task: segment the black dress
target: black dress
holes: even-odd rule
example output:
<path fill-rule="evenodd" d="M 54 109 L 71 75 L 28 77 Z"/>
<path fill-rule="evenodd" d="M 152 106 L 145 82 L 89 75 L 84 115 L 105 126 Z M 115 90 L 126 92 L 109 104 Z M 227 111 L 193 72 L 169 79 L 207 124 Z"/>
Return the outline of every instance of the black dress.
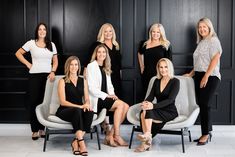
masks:
<path fill-rule="evenodd" d="M 106 45 L 104 44 L 107 48 L 109 52 L 109 54 L 111 61 L 111 69 L 112 71 L 111 76 L 111 80 L 115 90 L 115 95 L 119 97 L 120 99 L 122 95 L 120 94 L 122 93 L 121 82 L 120 69 L 121 71 L 121 54 L 119 50 L 117 50 L 115 45 L 112 45 L 112 49 L 111 49 Z M 96 42 L 91 46 L 91 50 L 89 51 L 93 52 L 96 47 L 97 46 L 102 43 L 96 41 L 98 42 Z"/>
<path fill-rule="evenodd" d="M 157 104 L 153 104 L 153 109 L 151 110 L 147 110 L 146 112 L 145 119 L 151 119 L 155 120 L 162 121 L 162 123 L 153 123 L 152 128 L 152 135 L 155 136 L 160 129 L 165 125 L 165 123 L 174 119 L 178 116 L 178 113 L 175 104 L 175 99 L 179 91 L 179 86 L 180 88 L 179 80 L 176 78 L 174 78 L 170 80 L 169 81 L 165 88 L 164 88 L 162 92 L 160 90 L 160 85 L 161 79 L 157 79 L 155 80 L 150 93 L 146 99 L 146 101 L 152 102 L 155 96 L 157 100 Z"/>
<path fill-rule="evenodd" d="M 72 123 L 73 127 L 75 132 L 79 130 L 85 131 L 88 132 L 90 131 L 90 127 L 93 119 L 93 113 L 92 111 L 88 111 L 84 112 L 83 109 L 79 108 L 72 107 L 68 107 L 60 105 L 55 115 L 64 120 Z M 76 87 L 70 80 L 70 83 L 65 83 L 65 92 L 66 100 L 74 104 L 82 105 L 83 103 L 82 98 L 84 95 L 84 82 L 83 78 L 78 77 L 80 78 L 77 79 L 77 83 Z"/>
<path fill-rule="evenodd" d="M 170 46 L 167 51 L 166 48 L 161 45 L 146 49 L 146 45 L 144 45 L 144 41 L 142 41 L 139 46 L 138 52 L 142 55 L 144 55 L 144 65 L 145 67 L 142 76 L 142 82 L 144 91 L 144 95 L 146 93 L 150 79 L 154 76 L 156 76 L 156 65 L 158 61 L 162 58 L 167 58 L 171 60 L 172 59 L 172 55 L 171 46 Z"/>

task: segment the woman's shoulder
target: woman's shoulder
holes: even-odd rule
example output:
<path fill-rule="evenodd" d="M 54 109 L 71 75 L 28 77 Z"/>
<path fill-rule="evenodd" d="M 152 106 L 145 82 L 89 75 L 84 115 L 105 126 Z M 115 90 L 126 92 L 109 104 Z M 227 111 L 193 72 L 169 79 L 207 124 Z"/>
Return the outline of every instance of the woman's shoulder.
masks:
<path fill-rule="evenodd" d="M 99 41 L 95 41 L 92 45 L 92 47 L 95 47 L 101 44 L 103 44 Z"/>
<path fill-rule="evenodd" d="M 139 42 L 139 46 L 142 46 L 142 48 L 147 40 L 142 40 Z"/>
<path fill-rule="evenodd" d="M 143 41 L 140 41 L 138 46 L 138 50 L 142 55 L 143 53 L 143 52 L 146 47 L 145 43 L 146 41 L 147 40 L 142 40 Z"/>
<path fill-rule="evenodd" d="M 214 44 L 220 44 L 220 41 L 218 37 L 217 36 L 213 36 L 212 38 L 211 36 L 210 42 Z"/>
<path fill-rule="evenodd" d="M 80 76 L 78 76 L 78 78 L 77 82 L 79 82 L 83 84 L 84 84 L 84 77 Z"/>
<path fill-rule="evenodd" d="M 31 39 L 27 41 L 26 44 L 36 44 L 35 41 L 35 39 Z"/>
<path fill-rule="evenodd" d="M 95 60 L 91 62 L 87 65 L 87 69 L 88 68 L 92 66 L 95 66 L 97 63 L 97 65 L 99 64 L 95 61 L 97 60 Z"/>
<path fill-rule="evenodd" d="M 179 82 L 180 82 L 178 78 L 174 77 L 171 79 L 173 84 L 179 84 Z"/>

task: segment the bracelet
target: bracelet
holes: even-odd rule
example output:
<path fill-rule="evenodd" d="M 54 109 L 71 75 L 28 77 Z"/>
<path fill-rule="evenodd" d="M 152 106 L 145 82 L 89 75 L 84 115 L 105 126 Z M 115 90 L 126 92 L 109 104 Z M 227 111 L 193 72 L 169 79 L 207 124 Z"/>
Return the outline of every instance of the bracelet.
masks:
<path fill-rule="evenodd" d="M 50 71 L 54 73 L 57 71 Z"/>

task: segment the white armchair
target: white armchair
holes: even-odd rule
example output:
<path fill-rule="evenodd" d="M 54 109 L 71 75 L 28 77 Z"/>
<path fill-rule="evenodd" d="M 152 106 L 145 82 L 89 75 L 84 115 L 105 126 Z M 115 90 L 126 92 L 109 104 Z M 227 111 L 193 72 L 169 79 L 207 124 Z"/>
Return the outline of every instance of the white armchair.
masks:
<path fill-rule="evenodd" d="M 180 81 L 180 89 L 175 101 L 175 103 L 179 116 L 174 119 L 174 120 L 167 122 L 159 133 L 168 134 L 172 134 L 181 135 L 183 153 L 185 152 L 184 143 L 184 135 L 188 135 L 189 137 L 190 143 L 191 141 L 191 134 L 189 129 L 195 122 L 199 113 L 199 108 L 196 102 L 194 84 L 194 82 L 192 78 L 180 76 L 176 76 Z M 134 125 L 132 130 L 129 147 L 130 149 L 131 147 L 134 131 L 141 131 L 140 124 L 139 114 L 141 109 L 140 107 L 140 103 L 139 103 L 130 107 L 128 112 L 127 115 L 127 119 L 130 123 Z M 156 79 L 156 76 L 150 80 L 147 92 L 145 97 L 147 97 L 149 94 L 155 79 Z"/>
<path fill-rule="evenodd" d="M 65 121 L 56 116 L 55 114 L 60 104 L 59 102 L 57 88 L 59 79 L 63 77 L 64 76 L 60 75 L 55 77 L 55 82 L 51 82 L 47 79 L 43 103 L 37 106 L 36 110 L 36 114 L 38 119 L 41 124 L 45 126 L 46 136 L 44 140 L 43 152 L 44 151 L 45 153 L 46 147 L 46 143 L 49 138 L 50 133 L 51 134 L 72 134 L 73 132 L 73 128 L 70 122 Z M 92 137 L 92 133 L 96 132 L 99 151 L 101 149 L 100 144 L 99 135 L 97 127 L 97 125 L 104 121 L 106 114 L 106 109 L 103 109 L 99 115 L 94 114 L 93 121 L 91 125 L 91 139 Z"/>

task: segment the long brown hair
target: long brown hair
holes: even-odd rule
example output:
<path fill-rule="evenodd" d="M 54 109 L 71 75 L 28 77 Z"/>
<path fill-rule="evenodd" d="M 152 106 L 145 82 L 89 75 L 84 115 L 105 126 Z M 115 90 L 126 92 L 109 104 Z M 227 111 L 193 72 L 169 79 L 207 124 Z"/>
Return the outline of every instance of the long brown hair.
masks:
<path fill-rule="evenodd" d="M 104 48 L 106 53 L 106 57 L 104 61 L 103 68 L 103 69 L 107 75 L 110 75 L 112 71 L 111 70 L 111 60 L 109 54 L 109 52 L 107 48 L 104 44 L 99 44 L 95 49 L 93 53 L 91 58 L 91 62 L 94 62 L 92 61 L 97 60 L 97 55 L 98 49 L 102 47 L 103 48 Z"/>
<path fill-rule="evenodd" d="M 78 71 L 77 75 L 80 75 L 81 69 L 80 61 L 78 57 L 74 56 L 70 56 L 66 61 L 64 67 L 65 81 L 66 83 L 70 83 L 70 78 L 69 80 L 70 72 L 70 65 L 73 60 L 76 60 L 78 63 Z"/>

